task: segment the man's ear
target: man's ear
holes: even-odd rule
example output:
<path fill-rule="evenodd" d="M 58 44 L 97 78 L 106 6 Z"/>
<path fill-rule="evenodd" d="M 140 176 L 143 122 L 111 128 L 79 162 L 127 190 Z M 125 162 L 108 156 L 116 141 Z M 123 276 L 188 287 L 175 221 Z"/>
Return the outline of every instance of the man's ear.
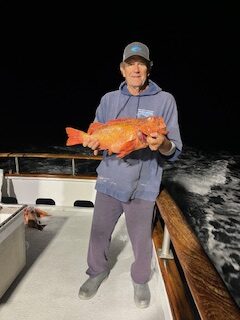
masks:
<path fill-rule="evenodd" d="M 125 77 L 125 71 L 123 66 L 123 62 L 121 62 L 120 65 L 120 71 L 123 77 Z"/>
<path fill-rule="evenodd" d="M 150 74 L 153 64 L 153 61 L 150 61 L 147 66 L 148 70 L 148 73 L 147 74 L 149 78 Z"/>
<path fill-rule="evenodd" d="M 151 70 L 153 66 L 153 61 L 150 61 L 149 64 L 148 77 L 150 74 Z"/>

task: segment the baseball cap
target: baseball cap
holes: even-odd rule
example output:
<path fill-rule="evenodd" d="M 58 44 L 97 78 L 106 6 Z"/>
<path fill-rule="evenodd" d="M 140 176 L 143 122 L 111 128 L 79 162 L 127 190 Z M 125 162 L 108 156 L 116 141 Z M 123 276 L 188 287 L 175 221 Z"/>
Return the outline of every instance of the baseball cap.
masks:
<path fill-rule="evenodd" d="M 133 42 L 129 44 L 125 47 L 123 54 L 123 61 L 124 61 L 130 57 L 135 55 L 140 56 L 144 58 L 149 61 L 150 61 L 149 52 L 149 48 L 144 44 L 140 42 Z"/>

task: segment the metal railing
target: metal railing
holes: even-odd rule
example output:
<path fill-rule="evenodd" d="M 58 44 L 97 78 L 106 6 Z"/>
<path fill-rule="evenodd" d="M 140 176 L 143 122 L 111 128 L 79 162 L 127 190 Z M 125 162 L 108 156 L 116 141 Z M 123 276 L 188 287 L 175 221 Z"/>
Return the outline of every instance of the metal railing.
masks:
<path fill-rule="evenodd" d="M 33 158 L 56 159 L 70 159 L 71 161 L 71 171 L 73 176 L 76 175 L 76 164 L 75 160 L 85 160 L 100 161 L 102 158 L 102 156 L 95 156 L 79 154 L 75 154 L 45 153 L 33 153 L 27 152 L 25 153 L 0 153 L 0 159 L 8 159 L 13 158 L 14 160 L 14 168 L 9 168 L 8 173 L 10 174 L 14 173 L 19 174 L 21 173 L 20 168 L 20 159 Z"/>

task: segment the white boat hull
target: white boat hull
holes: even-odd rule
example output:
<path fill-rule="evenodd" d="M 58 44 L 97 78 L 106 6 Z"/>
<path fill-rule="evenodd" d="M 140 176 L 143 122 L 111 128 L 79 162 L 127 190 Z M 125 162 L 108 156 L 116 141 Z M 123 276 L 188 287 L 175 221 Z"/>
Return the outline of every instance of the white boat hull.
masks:
<path fill-rule="evenodd" d="M 3 196 L 16 198 L 18 204 L 36 204 L 36 199 L 52 199 L 55 203 L 55 205 L 62 206 L 73 206 L 76 200 L 84 200 L 94 202 L 96 193 L 95 188 L 95 179 L 89 179 L 63 178 L 54 177 L 20 176 L 8 176 L 5 177 L 2 190 L 3 190 Z"/>

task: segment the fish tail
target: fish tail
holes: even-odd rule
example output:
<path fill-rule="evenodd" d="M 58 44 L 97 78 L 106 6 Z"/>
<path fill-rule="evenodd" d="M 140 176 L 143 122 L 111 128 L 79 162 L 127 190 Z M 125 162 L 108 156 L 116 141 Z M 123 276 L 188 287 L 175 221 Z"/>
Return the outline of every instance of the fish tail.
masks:
<path fill-rule="evenodd" d="M 35 208 L 35 209 L 37 216 L 38 217 L 42 218 L 43 217 L 50 216 L 50 214 L 49 214 L 45 211 L 42 210 L 38 208 Z"/>
<path fill-rule="evenodd" d="M 84 139 L 88 134 L 86 132 L 70 127 L 66 127 L 66 132 L 68 136 L 68 138 L 66 144 L 68 146 L 76 145 L 78 144 L 82 144 Z"/>

